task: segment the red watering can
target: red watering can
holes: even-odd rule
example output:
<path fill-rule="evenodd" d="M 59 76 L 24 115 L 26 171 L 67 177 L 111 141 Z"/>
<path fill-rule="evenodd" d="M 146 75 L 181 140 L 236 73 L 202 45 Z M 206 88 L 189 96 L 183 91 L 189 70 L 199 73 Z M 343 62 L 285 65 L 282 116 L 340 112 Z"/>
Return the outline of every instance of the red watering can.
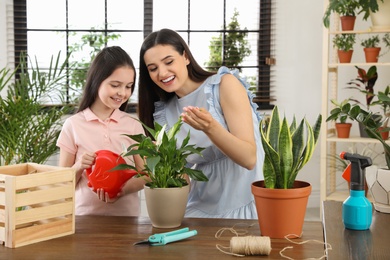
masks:
<path fill-rule="evenodd" d="M 138 174 L 138 172 L 130 169 L 126 170 L 120 170 L 112 171 L 110 170 L 120 164 L 126 164 L 125 160 L 119 155 L 108 150 L 100 150 L 96 152 L 97 156 L 95 160 L 95 164 L 92 168 L 86 169 L 87 176 L 89 181 L 88 186 L 93 188 L 94 192 L 99 188 L 105 189 L 103 190 L 108 193 L 110 198 L 115 198 L 123 186 L 129 179 Z"/>

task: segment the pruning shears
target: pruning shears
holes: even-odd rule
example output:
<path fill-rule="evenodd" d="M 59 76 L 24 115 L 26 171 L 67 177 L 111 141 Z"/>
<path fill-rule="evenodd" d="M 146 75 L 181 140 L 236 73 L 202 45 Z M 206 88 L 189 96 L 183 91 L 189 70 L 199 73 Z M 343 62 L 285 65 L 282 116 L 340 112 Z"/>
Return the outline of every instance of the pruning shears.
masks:
<path fill-rule="evenodd" d="M 190 232 L 189 227 L 177 230 L 168 232 L 155 234 L 151 235 L 148 239 L 137 242 L 132 245 L 147 244 L 153 246 L 160 246 L 165 245 L 169 243 L 181 240 L 197 235 L 197 231 L 195 230 L 191 230 Z"/>

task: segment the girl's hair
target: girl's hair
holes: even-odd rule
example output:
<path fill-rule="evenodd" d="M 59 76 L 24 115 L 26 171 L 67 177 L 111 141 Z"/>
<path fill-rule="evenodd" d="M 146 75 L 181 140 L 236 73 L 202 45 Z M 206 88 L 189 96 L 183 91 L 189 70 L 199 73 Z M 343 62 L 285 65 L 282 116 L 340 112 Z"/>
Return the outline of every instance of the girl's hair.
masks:
<path fill-rule="evenodd" d="M 203 69 L 195 60 L 188 46 L 181 36 L 175 31 L 168 29 L 162 29 L 159 31 L 153 32 L 146 37 L 141 47 L 140 54 L 139 78 L 138 99 L 138 115 L 140 120 L 149 127 L 154 128 L 153 118 L 154 108 L 154 103 L 157 101 L 166 101 L 173 97 L 176 94 L 174 92 L 170 93 L 163 90 L 151 80 L 149 72 L 144 60 L 145 52 L 156 45 L 171 45 L 181 56 L 185 52 L 190 62 L 187 66 L 189 78 L 196 82 L 202 82 L 210 76 L 215 74 L 215 72 L 210 72 Z"/>
<path fill-rule="evenodd" d="M 77 112 L 81 111 L 91 106 L 94 102 L 98 96 L 98 91 L 100 86 L 102 82 L 110 76 L 117 68 L 124 67 L 130 67 L 134 72 L 134 83 L 131 87 L 131 94 L 134 91 L 136 75 L 136 71 L 132 60 L 128 54 L 119 46 L 114 46 L 110 47 L 106 47 L 99 52 L 96 56 L 92 62 L 87 74 L 86 82 L 84 88 L 82 98 L 81 98 Z M 122 111 L 125 111 L 128 101 L 121 105 L 119 109 Z"/>

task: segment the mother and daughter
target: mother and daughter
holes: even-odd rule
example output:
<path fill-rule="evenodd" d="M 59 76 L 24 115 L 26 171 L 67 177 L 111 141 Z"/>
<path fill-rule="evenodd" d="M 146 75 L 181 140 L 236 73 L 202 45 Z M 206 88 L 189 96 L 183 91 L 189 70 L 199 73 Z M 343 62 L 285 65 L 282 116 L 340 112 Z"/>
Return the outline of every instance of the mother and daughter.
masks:
<path fill-rule="evenodd" d="M 147 35 L 141 47 L 140 56 L 138 95 L 138 117 L 146 125 L 153 128 L 155 121 L 161 125 L 166 124 L 168 129 L 173 126 L 180 116 L 184 122 L 176 138 L 180 144 L 191 130 L 190 142 L 204 148 L 202 152 L 203 156 L 191 156 L 187 162 L 194 168 L 202 171 L 209 178 L 208 182 L 191 181 L 191 187 L 185 217 L 253 219 L 257 217 L 256 208 L 250 187 L 252 182 L 263 179 L 262 170 L 264 155 L 258 129 L 260 119 L 256 111 L 257 105 L 252 102 L 248 84 L 239 78 L 237 73 L 223 66 L 216 72 L 210 72 L 203 69 L 194 58 L 187 44 L 177 32 L 169 29 L 163 29 Z M 140 204 L 138 194 L 145 184 L 144 178 L 132 178 L 126 183 L 117 197 L 112 200 L 102 188 L 94 192 L 88 186 L 88 181 L 85 170 L 93 166 L 97 150 L 107 149 L 119 154 L 134 141 L 122 134 L 146 134 L 141 124 L 124 111 L 127 103 L 134 90 L 136 75 L 133 63 L 128 54 L 119 47 L 105 47 L 94 59 L 88 72 L 86 83 L 77 113 L 66 119 L 57 143 L 60 148 L 60 166 L 73 167 L 76 171 L 76 215 L 101 215 L 138 216 L 140 212 Z M 133 164 L 141 171 L 143 160 L 136 155 L 132 160 L 125 158 L 128 164 Z"/>

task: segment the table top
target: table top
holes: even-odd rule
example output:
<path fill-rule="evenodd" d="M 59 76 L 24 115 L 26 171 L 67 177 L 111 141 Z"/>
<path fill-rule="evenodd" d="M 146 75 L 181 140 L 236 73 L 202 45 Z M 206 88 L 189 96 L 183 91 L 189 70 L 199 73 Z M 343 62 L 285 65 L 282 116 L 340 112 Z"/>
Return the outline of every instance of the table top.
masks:
<path fill-rule="evenodd" d="M 232 259 L 237 257 L 222 253 L 216 248 L 216 244 L 229 247 L 232 233 L 225 231 L 219 240 L 215 238 L 215 234 L 222 228 L 230 228 L 236 225 L 235 229 L 245 229 L 249 226 L 247 235 L 260 236 L 258 220 L 222 219 L 190 218 L 184 219 L 180 228 L 187 227 L 191 230 L 195 229 L 199 233 L 195 236 L 181 241 L 168 244 L 164 246 L 151 246 L 143 245 L 133 246 L 133 243 L 144 239 L 153 234 L 167 232 L 175 229 L 157 229 L 152 227 L 150 220 L 146 217 L 119 217 L 97 216 L 76 216 L 76 230 L 75 234 L 70 235 L 12 249 L 0 245 L 0 259 L 91 259 L 178 259 Z M 318 258 L 324 255 L 324 245 L 316 243 L 294 244 L 285 239 L 271 239 L 271 255 L 260 257 L 264 259 L 281 259 L 279 252 L 287 246 L 292 246 L 292 249 L 285 250 L 282 254 L 295 259 Z M 307 240 L 316 240 L 323 241 L 322 227 L 321 222 L 304 222 L 302 238 L 292 239 L 297 243 Z"/>
<path fill-rule="evenodd" d="M 329 243 L 332 247 L 332 250 L 328 250 L 327 254 L 329 260 L 338 259 L 351 259 L 355 260 L 364 259 L 390 259 L 390 214 L 382 213 L 373 210 L 372 223 L 369 230 L 361 231 L 346 229 L 342 221 L 342 202 L 336 201 L 323 201 L 323 216 L 324 236 L 325 242 Z"/>

